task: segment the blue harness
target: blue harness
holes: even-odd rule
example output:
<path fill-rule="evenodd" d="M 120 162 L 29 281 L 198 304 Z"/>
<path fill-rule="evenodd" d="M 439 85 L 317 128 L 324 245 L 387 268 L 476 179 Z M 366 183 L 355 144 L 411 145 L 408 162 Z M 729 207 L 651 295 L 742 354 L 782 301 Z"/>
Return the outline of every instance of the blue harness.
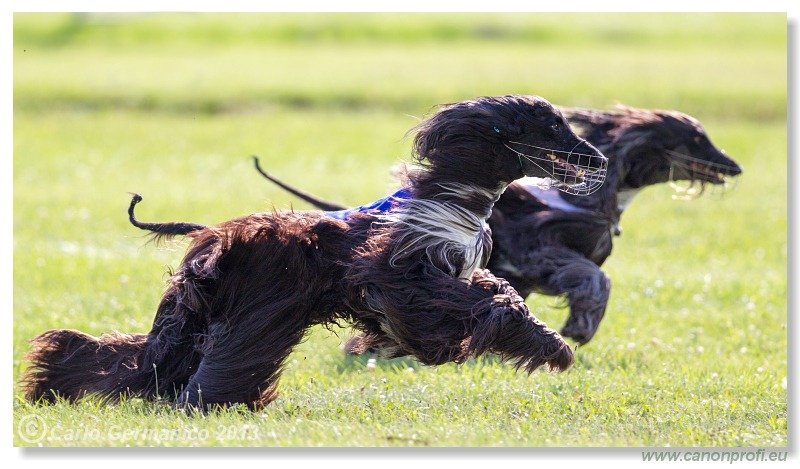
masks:
<path fill-rule="evenodd" d="M 345 220 L 351 215 L 356 213 L 372 211 L 383 213 L 388 211 L 395 206 L 401 207 L 405 205 L 405 200 L 411 199 L 411 190 L 407 187 L 403 187 L 393 194 L 368 204 L 349 209 L 334 211 L 329 211 L 323 212 L 329 217 L 341 220 Z"/>

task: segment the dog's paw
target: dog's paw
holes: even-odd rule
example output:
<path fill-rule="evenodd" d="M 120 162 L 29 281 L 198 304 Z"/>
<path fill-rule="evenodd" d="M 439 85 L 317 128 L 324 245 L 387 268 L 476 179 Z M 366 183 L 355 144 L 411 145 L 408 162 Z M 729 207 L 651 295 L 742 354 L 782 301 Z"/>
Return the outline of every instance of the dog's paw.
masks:
<path fill-rule="evenodd" d="M 599 322 L 589 315 L 582 315 L 578 317 L 571 315 L 561 330 L 561 335 L 574 340 L 580 345 L 584 345 L 592 339 L 598 328 Z"/>

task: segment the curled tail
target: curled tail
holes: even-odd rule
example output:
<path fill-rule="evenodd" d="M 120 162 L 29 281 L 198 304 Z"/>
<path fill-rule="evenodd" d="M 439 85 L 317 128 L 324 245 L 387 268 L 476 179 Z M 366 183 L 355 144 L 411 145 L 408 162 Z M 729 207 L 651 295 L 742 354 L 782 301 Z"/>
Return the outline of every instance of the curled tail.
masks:
<path fill-rule="evenodd" d="M 130 223 L 134 226 L 141 229 L 153 232 L 154 241 L 158 241 L 180 235 L 186 235 L 190 233 L 204 229 L 206 225 L 188 222 L 164 222 L 160 223 L 142 222 L 135 217 L 134 210 L 135 206 L 142 200 L 142 196 L 137 193 L 132 193 L 132 199 L 128 209 L 129 219 Z"/>
<path fill-rule="evenodd" d="M 277 185 L 288 192 L 298 197 L 308 203 L 324 211 L 337 211 L 347 209 L 348 207 L 326 201 L 308 193 L 300 190 L 285 183 L 266 172 L 260 166 L 258 156 L 253 156 L 256 169 L 263 177 Z"/>

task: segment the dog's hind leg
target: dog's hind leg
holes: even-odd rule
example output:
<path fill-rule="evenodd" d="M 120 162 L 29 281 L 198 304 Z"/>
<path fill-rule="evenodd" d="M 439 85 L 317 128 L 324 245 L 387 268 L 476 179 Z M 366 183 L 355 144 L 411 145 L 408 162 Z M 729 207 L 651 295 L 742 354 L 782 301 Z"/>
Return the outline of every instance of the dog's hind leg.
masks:
<path fill-rule="evenodd" d="M 32 350 L 28 356 L 30 364 L 22 380 L 22 385 L 25 390 L 27 399 L 32 402 L 57 403 L 59 398 L 74 401 L 93 394 L 105 400 L 116 401 L 123 393 L 139 394 L 146 384 L 149 377 L 139 370 L 138 359 L 147 347 L 145 334 L 130 334 L 112 333 L 96 337 L 74 330 L 65 329 L 48 331 L 31 340 Z"/>
<path fill-rule="evenodd" d="M 187 256 L 184 266 L 194 265 L 196 258 L 205 258 L 210 250 L 219 253 L 213 260 L 213 282 L 206 278 L 207 285 L 201 297 L 207 301 L 202 309 L 208 325 L 202 334 L 194 335 L 198 352 L 202 358 L 176 403 L 178 407 L 207 407 L 243 403 L 254 409 L 267 404 L 276 397 L 276 386 L 286 359 L 312 324 L 325 322 L 330 306 L 325 300 L 340 277 L 335 264 L 329 263 L 319 254 L 326 248 L 319 239 L 329 239 L 331 234 L 326 228 L 341 229 L 340 225 L 321 223 L 309 226 L 297 222 L 299 215 L 285 214 L 283 218 L 254 215 L 250 222 L 232 224 L 220 242 L 210 244 L 208 249 L 198 249 L 196 256 Z"/>
<path fill-rule="evenodd" d="M 46 332 L 32 340 L 32 350 L 28 357 L 30 364 L 22 381 L 28 399 L 33 402 L 41 401 L 53 403 L 60 397 L 73 402 L 88 395 L 95 395 L 105 400 L 116 401 L 123 394 L 150 399 L 163 395 L 173 397 L 184 387 L 201 359 L 194 346 L 193 335 L 205 330 L 199 316 L 193 313 L 190 298 L 199 296 L 186 290 L 195 284 L 184 280 L 185 271 L 181 270 L 171 278 L 171 285 L 161 302 L 152 330 L 147 334 L 132 334 L 112 333 L 96 337 L 74 330 L 57 330 Z"/>
<path fill-rule="evenodd" d="M 197 370 L 177 400 L 177 407 L 209 408 L 218 405 L 245 403 L 252 409 L 258 409 L 270 403 L 277 396 L 276 387 L 285 361 L 295 346 L 300 343 L 309 324 L 306 313 L 285 310 L 279 311 L 269 311 L 267 307 L 243 311 L 237 318 L 225 318 L 224 322 L 213 323 L 203 341 L 205 352 Z"/>
<path fill-rule="evenodd" d="M 561 331 L 563 336 L 572 338 L 582 344 L 589 342 L 594 336 L 605 313 L 611 290 L 611 279 L 596 264 L 572 250 L 556 247 L 538 249 L 530 254 L 531 261 L 524 263 L 523 274 L 525 285 L 522 289 L 530 289 L 549 295 L 566 295 L 570 311 L 569 316 Z"/>

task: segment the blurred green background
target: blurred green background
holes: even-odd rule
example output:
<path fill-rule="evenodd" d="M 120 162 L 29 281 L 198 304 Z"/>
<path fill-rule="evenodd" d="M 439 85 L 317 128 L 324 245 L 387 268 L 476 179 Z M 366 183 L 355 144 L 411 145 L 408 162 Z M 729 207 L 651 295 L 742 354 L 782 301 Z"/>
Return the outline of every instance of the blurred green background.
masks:
<path fill-rule="evenodd" d="M 15 13 L 14 18 L 14 380 L 21 376 L 28 339 L 51 328 L 75 328 L 90 333 L 148 331 L 168 268 L 179 264 L 184 246 L 154 247 L 127 222 L 128 191 L 141 192 L 140 219 L 216 223 L 248 212 L 309 207 L 268 184 L 254 171 L 249 155 L 257 154 L 271 173 L 326 198 L 354 206 L 375 199 L 394 189 L 390 167 L 409 158 L 409 141 L 403 135 L 436 105 L 486 95 L 539 94 L 555 104 L 608 109 L 617 103 L 646 108 L 674 109 L 693 115 L 704 124 L 712 140 L 746 169 L 735 190 L 712 192 L 692 202 L 673 200 L 669 186 L 646 189 L 623 216 L 624 233 L 605 269 L 615 282 L 608 313 L 594 341 L 579 350 L 576 366 L 566 374 L 523 376 L 492 360 L 405 373 L 406 361 L 366 374 L 363 360 L 343 357 L 338 337 L 323 329 L 314 330 L 283 378 L 283 396 L 267 410 L 273 437 L 238 444 L 299 445 L 382 445 L 577 446 L 786 446 L 787 92 L 786 15 L 765 13 L 405 14 Z M 16 395 L 15 420 L 30 413 L 74 423 L 101 412 L 95 408 L 67 410 L 31 407 Z M 390 391 L 381 383 L 383 413 L 364 420 L 366 403 L 349 391 L 382 379 L 395 383 Z M 567 314 L 552 298 L 531 296 L 527 301 L 537 316 L 559 328 Z M 149 421 L 152 407 L 134 414 L 124 405 L 103 418 Z M 407 405 L 385 406 L 425 394 L 417 406 L 432 405 L 439 411 L 410 416 Z M 299 434 L 285 430 L 299 413 L 318 424 Z M 358 441 L 347 439 L 347 432 L 369 435 Z M 428 435 L 417 441 L 395 435 Z"/>

